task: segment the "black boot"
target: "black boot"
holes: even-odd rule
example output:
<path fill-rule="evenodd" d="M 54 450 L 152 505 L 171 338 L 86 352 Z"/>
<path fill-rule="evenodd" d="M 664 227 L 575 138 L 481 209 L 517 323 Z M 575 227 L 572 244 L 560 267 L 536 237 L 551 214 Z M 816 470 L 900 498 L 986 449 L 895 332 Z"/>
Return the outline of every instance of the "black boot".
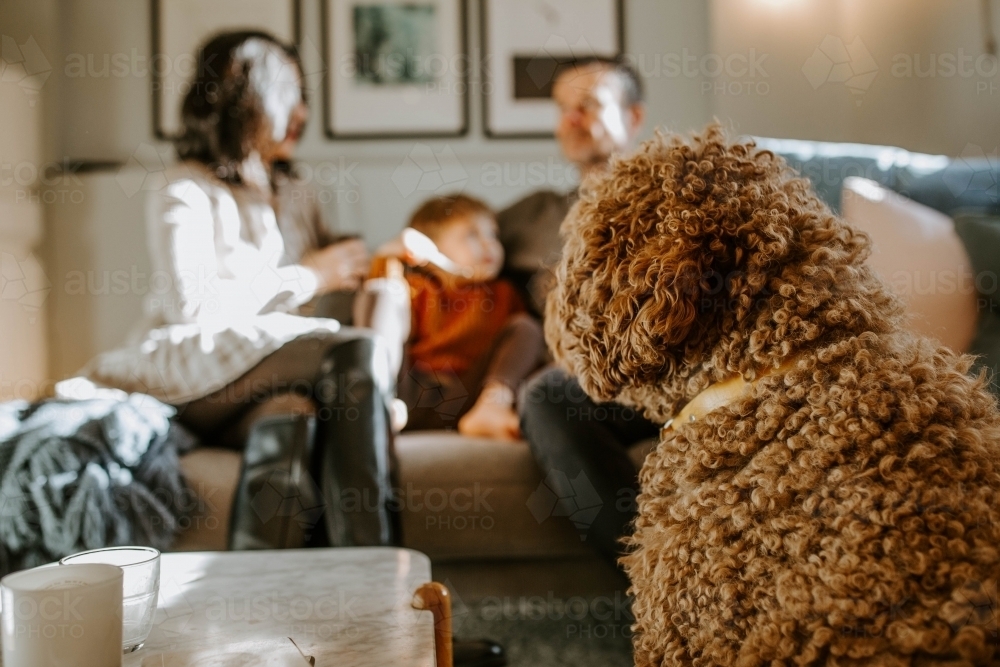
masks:
<path fill-rule="evenodd" d="M 231 512 L 229 539 L 229 550 L 299 548 L 305 546 L 317 526 L 324 511 L 323 500 L 318 487 L 309 472 L 315 434 L 315 418 L 307 415 L 280 415 L 261 419 L 254 424 L 249 435 L 243 457 L 242 469 Z"/>
<path fill-rule="evenodd" d="M 390 474 L 391 436 L 386 397 L 387 388 L 379 385 L 374 360 L 376 345 L 372 338 L 360 337 L 335 346 L 324 359 L 321 378 L 316 394 L 319 405 L 317 462 L 323 496 L 326 502 L 325 524 L 329 546 L 382 546 L 395 544 L 393 520 L 388 507 L 392 492 Z"/>

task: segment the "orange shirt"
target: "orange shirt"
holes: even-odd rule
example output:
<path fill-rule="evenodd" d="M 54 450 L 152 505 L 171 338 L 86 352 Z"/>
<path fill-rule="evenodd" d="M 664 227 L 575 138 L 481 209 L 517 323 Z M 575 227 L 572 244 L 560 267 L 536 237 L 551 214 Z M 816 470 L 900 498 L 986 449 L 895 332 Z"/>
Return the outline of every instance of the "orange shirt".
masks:
<path fill-rule="evenodd" d="M 493 342 L 511 316 L 526 311 L 523 302 L 512 283 L 501 279 L 452 287 L 446 286 L 436 277 L 424 271 L 415 270 L 406 272 L 411 296 L 411 332 L 408 351 L 410 360 L 432 370 L 449 369 L 457 373 L 465 372 L 488 353 Z"/>

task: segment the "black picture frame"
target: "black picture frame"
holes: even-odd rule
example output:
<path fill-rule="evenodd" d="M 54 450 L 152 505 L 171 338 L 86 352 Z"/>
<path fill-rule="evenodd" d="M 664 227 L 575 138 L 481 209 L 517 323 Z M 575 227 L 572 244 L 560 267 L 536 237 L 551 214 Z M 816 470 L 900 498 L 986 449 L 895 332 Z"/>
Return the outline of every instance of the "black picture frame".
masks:
<path fill-rule="evenodd" d="M 497 132 L 492 129 L 490 121 L 490 98 L 489 73 L 483 68 L 480 72 L 481 82 L 480 89 L 481 93 L 482 119 L 484 136 L 488 139 L 495 140 L 550 140 L 554 138 L 554 132 Z M 625 0 L 607 0 L 614 3 L 614 12 L 617 22 L 615 29 L 616 51 L 614 55 L 619 57 L 623 55 L 626 47 L 625 40 Z M 487 4 L 492 0 L 479 0 L 479 26 L 480 42 L 482 46 L 483 62 L 488 62 L 490 58 L 487 18 Z"/>
<path fill-rule="evenodd" d="M 462 68 L 459 78 L 464 90 L 461 94 L 460 111 L 460 126 L 454 131 L 441 132 L 437 131 L 424 132 L 408 130 L 397 132 L 337 132 L 333 126 L 333 83 L 332 78 L 335 74 L 335 68 L 329 60 L 332 45 L 330 32 L 331 18 L 330 7 L 332 0 L 319 0 L 321 5 L 321 47 L 325 72 L 323 78 L 323 126 L 325 138 L 332 141 L 341 141 L 435 139 L 458 138 L 468 136 L 470 129 L 470 78 L 468 22 L 468 0 L 451 0 L 457 3 L 459 58 Z"/>

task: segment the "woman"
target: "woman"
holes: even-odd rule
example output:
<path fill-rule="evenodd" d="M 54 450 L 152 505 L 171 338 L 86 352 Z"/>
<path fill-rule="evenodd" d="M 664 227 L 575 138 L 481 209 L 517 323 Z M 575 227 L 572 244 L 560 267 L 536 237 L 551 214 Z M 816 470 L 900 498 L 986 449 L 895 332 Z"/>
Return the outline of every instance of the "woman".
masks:
<path fill-rule="evenodd" d="M 97 357 L 84 372 L 97 383 L 151 394 L 177 407 L 180 421 L 208 441 L 242 448 L 254 423 L 268 415 L 316 413 L 315 463 L 326 506 L 324 525 L 332 545 L 378 545 L 392 542 L 387 505 L 389 498 L 389 430 L 386 407 L 392 384 L 385 351 L 373 337 L 332 320 L 297 316 L 297 309 L 321 293 L 356 288 L 368 267 L 368 254 L 360 239 L 332 243 L 311 198 L 289 197 L 278 184 L 289 181 L 277 166 L 289 161 L 308 115 L 297 55 L 265 33 L 244 32 L 219 35 L 199 52 L 196 76 L 182 106 L 183 134 L 175 143 L 180 163 L 166 172 L 166 185 L 150 199 L 147 218 L 149 245 L 155 271 L 146 303 L 147 320 L 130 346 Z M 345 495 L 354 494 L 362 501 L 347 510 L 342 507 Z"/>

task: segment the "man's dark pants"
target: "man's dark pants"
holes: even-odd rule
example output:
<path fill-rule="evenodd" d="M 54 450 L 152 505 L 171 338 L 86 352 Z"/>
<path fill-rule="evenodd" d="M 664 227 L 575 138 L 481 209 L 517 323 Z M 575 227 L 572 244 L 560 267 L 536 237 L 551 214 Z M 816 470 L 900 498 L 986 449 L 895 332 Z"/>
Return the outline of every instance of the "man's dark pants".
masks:
<path fill-rule="evenodd" d="M 593 401 L 584 393 L 575 379 L 559 368 L 549 368 L 536 375 L 525 387 L 520 398 L 521 430 L 544 474 L 544 496 L 557 499 L 550 516 L 569 516 L 585 540 L 613 563 L 622 552 L 620 538 L 626 535 L 635 514 L 635 499 L 638 492 L 637 470 L 626 452 L 629 447 L 641 441 L 658 436 L 659 426 L 647 420 L 631 408 L 612 403 L 600 404 Z M 532 510 L 540 520 L 546 519 L 535 505 Z"/>

